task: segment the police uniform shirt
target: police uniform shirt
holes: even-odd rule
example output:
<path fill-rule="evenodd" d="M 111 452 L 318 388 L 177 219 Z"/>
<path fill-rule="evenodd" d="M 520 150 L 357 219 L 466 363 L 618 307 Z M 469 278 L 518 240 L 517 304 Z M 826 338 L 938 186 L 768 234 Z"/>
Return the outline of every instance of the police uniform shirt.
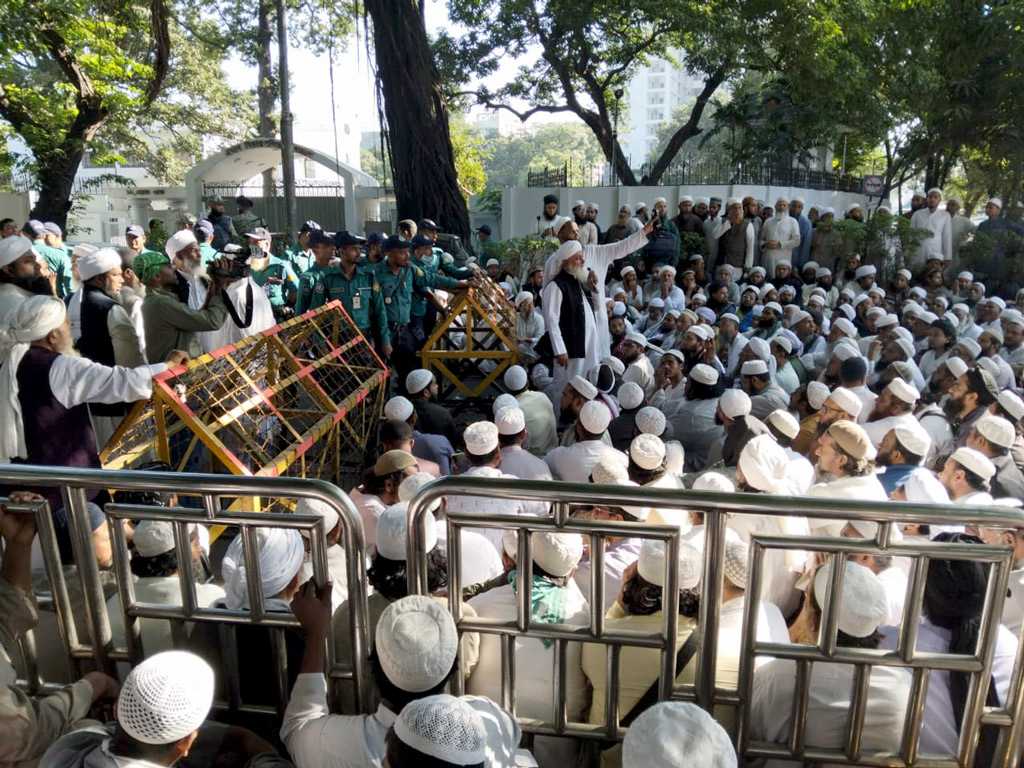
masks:
<path fill-rule="evenodd" d="M 313 289 L 309 309 L 315 309 L 335 299 L 339 300 L 354 323 L 367 338 L 377 338 L 382 346 L 391 344 L 387 315 L 381 289 L 376 280 L 373 272 L 357 266 L 350 280 L 340 267 L 330 268 L 320 275 Z"/>
<path fill-rule="evenodd" d="M 315 257 L 312 249 L 303 250 L 297 243 L 287 249 L 285 253 L 292 266 L 293 269 L 297 275 L 302 276 L 316 264 Z"/>
<path fill-rule="evenodd" d="M 259 286 L 263 288 L 271 302 L 272 306 L 280 307 L 286 304 L 289 297 L 296 293 L 298 286 L 298 279 L 288 262 L 273 255 L 270 255 L 265 268 L 261 270 L 251 269 L 251 276 Z M 268 282 L 272 277 L 281 280 L 280 284 Z"/>
<path fill-rule="evenodd" d="M 319 280 L 330 268 L 321 266 L 314 261 L 300 276 L 298 292 L 295 309 L 295 314 L 301 314 L 314 308 L 312 301 L 315 288 Z"/>
<path fill-rule="evenodd" d="M 444 289 L 451 289 L 457 286 L 457 281 L 431 273 L 419 266 L 412 265 L 401 268 L 397 274 L 391 271 L 386 260 L 379 263 L 372 268 L 383 297 L 389 324 L 408 325 L 411 316 L 414 288 L 423 291 L 431 287 L 438 287 Z"/>

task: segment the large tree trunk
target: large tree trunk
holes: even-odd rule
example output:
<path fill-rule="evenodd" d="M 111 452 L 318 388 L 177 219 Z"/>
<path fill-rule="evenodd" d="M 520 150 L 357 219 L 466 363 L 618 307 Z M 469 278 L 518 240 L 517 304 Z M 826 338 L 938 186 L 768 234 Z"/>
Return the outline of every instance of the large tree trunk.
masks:
<path fill-rule="evenodd" d="M 257 90 L 259 115 L 258 120 L 258 137 L 271 139 L 276 138 L 276 128 L 274 120 L 274 112 L 277 90 L 275 86 L 272 65 L 272 17 L 275 11 L 274 0 L 260 0 L 258 8 L 257 45 L 258 85 Z M 277 176 L 277 168 L 272 168 L 263 172 L 264 197 L 269 198 L 275 196 Z"/>
<path fill-rule="evenodd" d="M 442 229 L 468 240 L 470 232 L 467 207 L 458 187 L 446 106 L 439 77 L 428 42 L 420 11 L 420 4 L 415 0 L 366 0 L 365 7 L 372 20 L 377 67 L 384 99 L 399 216 L 416 220 L 426 216 L 435 219 Z"/>

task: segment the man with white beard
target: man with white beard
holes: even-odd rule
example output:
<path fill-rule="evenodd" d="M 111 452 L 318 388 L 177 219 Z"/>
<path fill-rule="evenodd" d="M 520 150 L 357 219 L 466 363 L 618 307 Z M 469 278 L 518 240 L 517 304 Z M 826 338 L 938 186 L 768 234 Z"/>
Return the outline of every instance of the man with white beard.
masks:
<path fill-rule="evenodd" d="M 545 263 L 541 304 L 545 322 L 555 355 L 554 377 L 555 381 L 554 392 L 561 393 L 566 382 L 576 375 L 584 375 L 604 357 L 610 345 L 605 288 L 608 267 L 612 262 L 644 247 L 654 227 L 653 220 L 626 239 L 611 244 L 583 246 L 578 240 L 579 231 L 574 221 L 565 220 L 558 226 L 557 235 L 563 244 Z"/>
<path fill-rule="evenodd" d="M 789 216 L 789 200 L 783 197 L 779 197 L 776 202 L 774 216 L 766 220 L 762 226 L 760 235 L 761 263 L 767 270 L 769 274 L 775 274 L 775 268 L 778 262 L 784 260 L 792 261 L 792 251 L 800 245 L 801 239 L 798 222 Z"/>

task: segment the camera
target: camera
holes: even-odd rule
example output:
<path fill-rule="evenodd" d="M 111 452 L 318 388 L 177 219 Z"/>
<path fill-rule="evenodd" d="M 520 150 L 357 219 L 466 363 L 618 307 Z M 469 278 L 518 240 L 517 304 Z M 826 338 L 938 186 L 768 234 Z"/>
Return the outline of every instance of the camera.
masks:
<path fill-rule="evenodd" d="M 218 254 L 218 258 L 226 257 L 231 260 L 229 269 L 224 269 L 218 266 L 211 266 L 209 272 L 214 277 L 233 280 L 243 279 L 249 276 L 250 272 L 249 262 L 251 255 L 239 245 L 229 244 Z"/>

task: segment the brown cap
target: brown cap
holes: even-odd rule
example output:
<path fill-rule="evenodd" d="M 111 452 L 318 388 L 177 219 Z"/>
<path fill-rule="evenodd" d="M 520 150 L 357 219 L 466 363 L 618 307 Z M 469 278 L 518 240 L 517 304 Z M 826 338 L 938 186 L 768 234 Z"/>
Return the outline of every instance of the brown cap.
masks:
<path fill-rule="evenodd" d="M 828 429 L 827 433 L 843 451 L 858 460 L 867 458 L 872 460 L 875 458 L 876 452 L 867 434 L 862 427 L 854 422 L 845 420 L 833 423 Z"/>
<path fill-rule="evenodd" d="M 392 450 L 384 453 L 377 461 L 374 466 L 374 474 L 378 477 L 382 477 L 396 472 L 403 471 L 410 467 L 418 465 L 417 459 L 410 453 L 402 450 Z"/>

